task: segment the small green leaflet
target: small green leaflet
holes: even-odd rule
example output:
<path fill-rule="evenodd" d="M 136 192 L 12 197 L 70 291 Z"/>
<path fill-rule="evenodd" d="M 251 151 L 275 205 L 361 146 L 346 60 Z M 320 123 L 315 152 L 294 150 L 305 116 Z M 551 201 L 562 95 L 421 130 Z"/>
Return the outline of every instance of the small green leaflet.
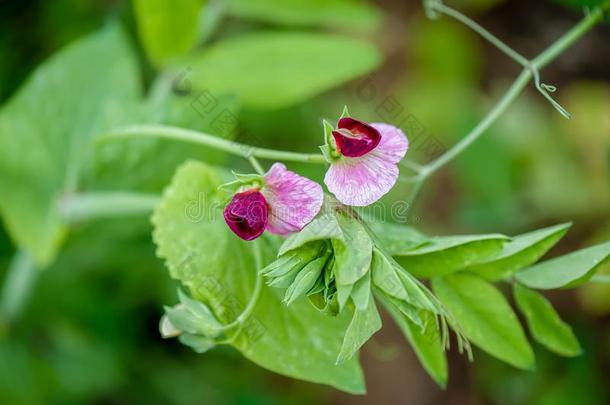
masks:
<path fill-rule="evenodd" d="M 335 277 L 337 284 L 344 285 L 351 285 L 355 283 L 369 271 L 372 258 L 373 243 L 369 235 L 363 225 L 356 219 L 340 212 L 337 217 L 341 230 L 345 236 L 344 240 L 332 239 L 335 258 Z"/>
<path fill-rule="evenodd" d="M 488 235 L 476 235 L 435 237 L 430 239 L 428 243 L 412 249 L 401 251 L 393 251 L 392 254 L 398 263 L 410 273 L 418 277 L 437 277 L 453 273 L 466 267 L 483 261 L 500 252 L 504 244 L 509 238 L 503 235 L 495 234 Z"/>
<path fill-rule="evenodd" d="M 287 252 L 295 249 L 309 242 L 330 239 L 343 239 L 343 233 L 335 215 L 329 207 L 326 201 L 321 211 L 314 219 L 299 232 L 293 234 L 287 238 L 281 246 L 277 256 L 283 255 Z"/>
<path fill-rule="evenodd" d="M 368 222 L 372 230 L 377 236 L 379 239 L 379 243 L 389 252 L 394 256 L 430 243 L 430 238 L 412 227 L 383 221 L 377 221 L 373 220 Z"/>
<path fill-rule="evenodd" d="M 409 297 L 395 268 L 385 255 L 379 250 L 376 247 L 373 251 L 373 256 L 371 268 L 372 276 L 374 285 L 388 295 L 404 301 L 408 301 Z"/>
<path fill-rule="evenodd" d="M 306 32 L 252 32 L 236 36 L 219 42 L 189 58 L 185 65 L 191 68 L 192 74 L 190 78 L 194 86 L 199 90 L 208 89 L 214 94 L 236 94 L 245 106 L 261 108 L 278 108 L 296 104 L 369 72 L 376 68 L 381 61 L 380 54 L 374 46 L 366 42 L 348 37 L 329 34 Z"/>
<path fill-rule="evenodd" d="M 284 301 L 288 306 L 298 298 L 307 295 L 315 285 L 316 281 L 319 279 L 321 274 L 328 259 L 328 256 L 323 256 L 312 261 L 305 266 L 299 271 L 291 285 L 288 288 L 285 294 Z"/>
<path fill-rule="evenodd" d="M 583 249 L 549 260 L 542 262 L 516 273 L 515 278 L 524 285 L 536 289 L 550 289 L 575 286 L 587 281 L 597 270 L 601 266 L 609 260 L 610 256 L 610 241 L 587 248 Z"/>
<path fill-rule="evenodd" d="M 534 263 L 539 259 L 562 238 L 570 227 L 572 223 L 566 223 L 541 229 L 523 234 L 515 237 L 510 241 L 505 244 L 503 249 L 496 255 L 483 262 L 467 268 L 464 270 L 477 274 L 486 279 L 491 281 L 495 281 L 507 276 L 522 268 L 530 265 Z"/>
<path fill-rule="evenodd" d="M 518 368 L 530 370 L 534 368 L 534 354 L 527 340 L 517 317 L 503 295 L 491 284 L 477 276 L 464 273 L 459 273 L 440 278 L 434 278 L 432 282 L 433 290 L 455 319 L 464 335 L 475 344 L 490 354 Z"/>
<path fill-rule="evenodd" d="M 192 296 L 206 304 L 216 319 L 224 325 L 231 323 L 243 311 L 253 292 L 257 277 L 256 258 L 251 243 L 240 240 L 227 227 L 222 217 L 223 199 L 217 187 L 229 178 L 228 173 L 220 172 L 205 164 L 189 161 L 180 167 L 154 213 L 152 220 L 154 227 L 153 237 L 158 249 L 157 254 L 165 260 L 171 275 L 189 288 Z M 278 290 L 262 284 L 260 296 L 250 316 L 239 329 L 227 331 L 233 345 L 247 358 L 265 368 L 295 378 L 330 385 L 350 393 L 363 393 L 365 389 L 361 368 L 355 357 L 339 365 L 335 365 L 350 318 L 347 312 L 331 317 L 320 312 L 305 299 L 298 299 L 289 306 L 284 305 Z M 273 262 L 277 246 L 269 246 L 263 238 L 254 243 L 260 243 L 262 260 L 265 265 Z M 205 349 L 209 342 L 194 338 L 186 344 L 201 350 Z M 198 203 L 199 216 L 193 216 L 190 207 Z"/>
<path fill-rule="evenodd" d="M 340 364 L 351 358 L 371 337 L 375 333 L 382 327 L 382 323 L 374 301 L 371 297 L 366 308 L 362 309 L 355 308 L 351 321 L 346 331 L 341 350 L 337 359 L 337 364 Z"/>
<path fill-rule="evenodd" d="M 411 321 L 409 317 L 402 312 L 385 297 L 385 293 L 382 292 L 377 295 L 384 306 L 388 311 L 411 345 L 423 367 L 434 380 L 442 387 L 445 388 L 448 380 L 448 366 L 442 339 L 441 334 L 439 330 L 434 323 L 434 317 L 428 312 L 424 312 L 427 321 L 423 329 Z"/>
<path fill-rule="evenodd" d="M 516 283 L 514 285 L 513 292 L 516 304 L 525 317 L 527 321 L 530 331 L 535 339 L 550 350 L 560 355 L 570 357 L 575 356 L 580 354 L 582 350 L 578 341 L 569 325 L 563 322 L 549 301 L 541 294 L 533 290 L 531 290 Z"/>

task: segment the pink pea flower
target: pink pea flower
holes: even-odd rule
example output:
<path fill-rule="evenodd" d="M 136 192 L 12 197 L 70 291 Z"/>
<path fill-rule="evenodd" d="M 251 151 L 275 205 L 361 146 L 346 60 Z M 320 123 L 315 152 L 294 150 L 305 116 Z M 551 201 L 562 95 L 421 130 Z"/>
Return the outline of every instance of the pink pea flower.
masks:
<path fill-rule="evenodd" d="M 235 194 L 229 204 L 225 207 L 224 214 L 225 221 L 231 230 L 242 239 L 249 241 L 257 238 L 266 230 L 273 234 L 286 235 L 290 233 L 299 231 L 315 217 L 321 208 L 323 200 L 323 191 L 320 185 L 287 169 L 285 165 L 276 162 L 263 177 L 263 184 Z"/>
<path fill-rule="evenodd" d="M 399 174 L 398 163 L 406 154 L 408 147 L 408 140 L 400 129 L 391 125 L 382 123 L 367 123 L 347 116 L 339 119 L 337 128 L 331 132 L 335 145 L 331 146 L 339 157 L 333 158 L 324 180 L 329 190 L 341 203 L 352 206 L 367 206 L 378 200 L 390 190 L 396 182 Z"/>

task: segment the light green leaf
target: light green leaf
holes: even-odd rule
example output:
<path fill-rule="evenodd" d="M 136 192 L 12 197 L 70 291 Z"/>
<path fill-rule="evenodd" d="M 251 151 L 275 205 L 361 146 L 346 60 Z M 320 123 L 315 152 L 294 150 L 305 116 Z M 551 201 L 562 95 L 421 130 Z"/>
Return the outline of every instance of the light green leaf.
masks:
<path fill-rule="evenodd" d="M 370 272 L 369 272 L 355 283 L 351 292 L 352 301 L 358 311 L 364 311 L 369 306 L 369 302 L 371 299 L 371 279 Z"/>
<path fill-rule="evenodd" d="M 490 354 L 518 368 L 525 369 L 534 369 L 534 354 L 527 340 L 517 317 L 503 295 L 491 284 L 475 275 L 460 273 L 432 280 L 433 290 L 454 318 L 466 338 Z"/>
<path fill-rule="evenodd" d="M 369 224 L 372 230 L 378 237 L 382 246 L 392 255 L 397 255 L 424 245 L 428 244 L 430 238 L 412 227 L 404 225 L 386 222 L 373 221 L 369 221 Z"/>
<path fill-rule="evenodd" d="M 294 283 L 297 277 L 304 268 L 316 260 L 322 252 L 325 246 L 324 242 L 316 241 L 306 244 L 281 256 L 276 260 L 272 262 L 259 272 L 265 276 L 268 286 L 279 288 L 287 288 Z M 313 266 L 317 267 L 317 264 Z"/>
<path fill-rule="evenodd" d="M 197 42 L 198 24 L 200 13 L 204 0 L 134 0 L 134 7 L 139 37 L 149 58 L 157 67 L 161 67 L 190 51 Z"/>
<path fill-rule="evenodd" d="M 387 294 L 394 297 L 403 300 L 408 300 L 408 295 L 400 278 L 399 277 L 395 268 L 385 255 L 376 248 L 374 247 L 371 268 L 373 284 Z"/>
<path fill-rule="evenodd" d="M 349 285 L 353 284 L 366 274 L 370 268 L 372 257 L 373 243 L 368 233 L 362 224 L 356 219 L 340 212 L 337 216 L 338 222 L 344 236 L 344 241 L 336 239 L 332 240 L 335 261 L 334 266 L 334 271 L 336 283 L 342 285 Z"/>
<path fill-rule="evenodd" d="M 486 279 L 492 281 L 498 280 L 509 275 L 522 268 L 530 265 L 534 263 L 539 259 L 562 238 L 570 227 L 572 223 L 565 223 L 523 234 L 515 237 L 509 242 L 507 242 L 501 252 L 482 263 L 469 267 L 465 270 L 477 274 Z"/>
<path fill-rule="evenodd" d="M 396 251 L 392 253 L 399 264 L 412 274 L 418 277 L 437 277 L 453 273 L 471 265 L 481 262 L 498 253 L 509 238 L 503 235 L 495 234 L 477 235 L 435 237 L 430 239 L 428 243 L 413 249 L 402 251 Z"/>
<path fill-rule="evenodd" d="M 252 295 L 257 274 L 251 242 L 244 242 L 227 229 L 222 216 L 222 199 L 216 190 L 226 179 L 209 166 L 192 161 L 180 166 L 172 183 L 167 189 L 153 216 L 154 240 L 158 247 L 157 254 L 165 260 L 171 275 L 190 288 L 193 297 L 204 301 L 221 323 L 227 324 L 235 320 L 243 310 Z M 335 362 L 340 350 L 343 337 L 350 321 L 348 312 L 334 317 L 329 317 L 315 309 L 306 299 L 299 299 L 287 307 L 281 303 L 281 291 L 263 285 L 260 296 L 251 314 L 239 332 L 233 335 L 232 343 L 246 357 L 265 368 L 292 377 L 333 386 L 351 393 L 364 393 L 363 376 L 356 358 L 337 366 Z M 193 201 L 200 202 L 202 215 L 194 220 L 185 213 Z M 256 240 L 262 248 L 263 264 L 267 264 L 274 260 L 274 252 L 263 244 L 264 240 Z"/>
<path fill-rule="evenodd" d="M 315 284 L 321 273 L 328 258 L 327 256 L 316 259 L 307 264 L 304 268 L 299 271 L 294 281 L 288 288 L 285 293 L 284 302 L 288 305 L 292 304 L 296 299 L 306 295 Z"/>
<path fill-rule="evenodd" d="M 332 28 L 339 28 L 353 30 L 373 30 L 378 26 L 381 20 L 381 13 L 378 8 L 363 1 L 345 0 L 292 0 L 288 1 L 276 0 L 229 0 L 229 13 L 239 17 L 255 19 L 288 26 L 300 25 L 309 26 L 320 26 Z"/>
<path fill-rule="evenodd" d="M 360 40 L 328 34 L 297 32 L 259 32 L 245 34 L 234 38 L 225 40 L 194 56 L 189 65 L 192 69 L 192 82 L 199 89 L 208 89 L 213 93 L 232 93 L 239 96 L 244 105 L 265 108 L 279 108 L 300 102 L 371 71 L 380 64 L 380 55 L 372 45 Z"/>
<path fill-rule="evenodd" d="M 135 104 L 140 94 L 138 68 L 122 31 L 114 24 L 103 30 L 71 44 L 38 67 L 16 94 L 7 102 L 0 114 L 0 212 L 9 231 L 16 243 L 31 254 L 39 264 L 47 264 L 53 259 L 66 231 L 56 209 L 57 200 L 65 193 L 75 191 L 79 186 L 79 170 L 90 158 L 89 143 L 92 137 L 116 119 L 125 104 Z"/>
<path fill-rule="evenodd" d="M 282 255 L 307 243 L 314 241 L 329 239 L 343 239 L 343 233 L 336 218 L 336 216 L 332 210 L 323 208 L 323 210 L 307 225 L 300 231 L 289 236 L 281 246 L 278 255 Z"/>
<path fill-rule="evenodd" d="M 352 358 L 355 353 L 370 339 L 370 337 L 380 329 L 382 325 L 381 319 L 377 310 L 373 299 L 370 299 L 366 308 L 362 310 L 355 309 L 352 319 L 346 331 L 341 350 L 337 358 L 337 364 L 341 364 Z"/>
<path fill-rule="evenodd" d="M 513 291 L 516 303 L 526 319 L 530 330 L 535 339 L 550 350 L 561 355 L 571 357 L 580 354 L 582 350 L 579 343 L 570 326 L 563 321 L 561 319 L 549 301 L 541 294 L 515 283 Z"/>
<path fill-rule="evenodd" d="M 179 336 L 178 338 L 180 342 L 189 347 L 197 353 L 204 353 L 211 349 L 216 345 L 214 340 L 204 336 L 186 333 Z"/>
<path fill-rule="evenodd" d="M 216 337 L 220 332 L 220 325 L 212 315 L 204 318 L 196 316 L 193 312 L 183 305 L 177 305 L 177 306 L 165 308 L 165 313 L 170 323 L 176 328 L 187 333 L 201 335 L 211 338 Z"/>
<path fill-rule="evenodd" d="M 380 299 L 384 306 L 388 311 L 411 345 L 423 367 L 434 380 L 442 387 L 445 388 L 448 380 L 448 366 L 446 357 L 440 332 L 434 323 L 434 317 L 430 312 L 422 311 L 426 321 L 423 329 L 419 326 L 412 322 L 410 318 L 400 310 L 397 306 L 392 304 L 387 298 L 383 298 L 383 292 Z"/>
<path fill-rule="evenodd" d="M 575 286 L 587 281 L 595 272 L 598 268 L 608 261 L 610 257 L 610 242 L 604 243 L 570 253 L 563 256 L 542 262 L 516 273 L 515 278 L 521 283 L 531 288 L 538 289 L 550 289 Z"/>

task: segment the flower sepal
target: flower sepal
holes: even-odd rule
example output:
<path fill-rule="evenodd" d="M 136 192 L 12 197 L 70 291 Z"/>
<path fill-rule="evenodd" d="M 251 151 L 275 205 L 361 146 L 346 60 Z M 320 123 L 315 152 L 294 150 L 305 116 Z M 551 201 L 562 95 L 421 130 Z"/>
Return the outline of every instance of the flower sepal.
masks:
<path fill-rule="evenodd" d="M 325 143 L 319 147 L 323 156 L 328 163 L 331 164 L 340 159 L 340 154 L 337 149 L 336 145 L 332 132 L 334 131 L 334 127 L 331 123 L 326 120 L 323 120 L 324 135 L 324 139 Z"/>
<path fill-rule="evenodd" d="M 264 185 L 264 176 L 257 174 L 244 174 L 232 172 L 235 178 L 235 180 L 223 184 L 218 187 L 218 191 L 219 190 L 232 194 L 246 190 L 251 189 L 261 189 Z"/>

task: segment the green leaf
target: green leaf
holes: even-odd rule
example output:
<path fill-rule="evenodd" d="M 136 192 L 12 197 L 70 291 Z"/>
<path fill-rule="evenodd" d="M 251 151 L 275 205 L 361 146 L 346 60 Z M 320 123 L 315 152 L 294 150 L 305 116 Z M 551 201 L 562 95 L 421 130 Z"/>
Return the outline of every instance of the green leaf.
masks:
<path fill-rule="evenodd" d="M 527 320 L 528 326 L 534 338 L 540 343 L 552 351 L 561 355 L 570 357 L 578 355 L 582 352 L 581 347 L 570 326 L 563 321 L 561 319 L 549 301 L 541 294 L 518 284 L 514 284 L 513 293 L 517 305 Z"/>
<path fill-rule="evenodd" d="M 378 237 L 382 246 L 392 255 L 404 253 L 406 251 L 428 244 L 430 238 L 425 235 L 414 228 L 409 226 L 386 222 L 381 222 L 371 221 L 369 224 L 372 230 Z"/>
<path fill-rule="evenodd" d="M 477 276 L 463 273 L 432 279 L 433 290 L 455 319 L 463 334 L 472 342 L 488 353 L 518 368 L 525 369 L 534 369 L 534 354 L 527 340 L 517 317 L 503 295 L 491 284 Z"/>
<path fill-rule="evenodd" d="M 222 216 L 222 198 L 216 189 L 228 177 L 201 163 L 190 161 L 179 168 L 172 183 L 167 189 L 153 216 L 154 238 L 159 256 L 165 259 L 171 275 L 190 288 L 192 296 L 206 303 L 220 322 L 226 324 L 233 322 L 243 310 L 253 293 L 257 271 L 251 242 L 244 242 L 227 229 Z M 292 377 L 333 386 L 351 393 L 364 393 L 363 375 L 356 358 L 339 365 L 335 365 L 345 331 L 350 321 L 348 312 L 331 318 L 315 309 L 306 299 L 298 299 L 288 307 L 282 304 L 280 291 L 263 285 L 260 296 L 251 314 L 237 333 L 232 336 L 232 343 L 245 357 L 267 369 Z M 261 240 L 257 240 L 261 247 L 263 265 L 274 261 L 274 252 Z M 202 215 L 195 220 L 185 214 L 192 202 L 199 202 Z"/>
<path fill-rule="evenodd" d="M 446 357 L 440 332 L 434 324 L 434 317 L 430 312 L 422 311 L 427 320 L 423 329 L 411 321 L 409 317 L 402 312 L 386 298 L 384 300 L 383 295 L 379 298 L 411 345 L 423 367 L 434 380 L 442 387 L 445 388 L 448 380 L 448 366 Z"/>
<path fill-rule="evenodd" d="M 150 60 L 158 67 L 162 67 L 191 50 L 197 41 L 199 15 L 204 0 L 134 0 L 134 7 L 139 37 Z"/>
<path fill-rule="evenodd" d="M 304 268 L 300 270 L 292 284 L 288 288 L 285 293 L 284 302 L 288 305 L 292 304 L 296 299 L 306 295 L 315 284 L 319 278 L 321 273 L 328 258 L 327 256 L 316 259 L 307 264 Z"/>
<path fill-rule="evenodd" d="M 56 209 L 57 201 L 64 193 L 75 191 L 79 186 L 79 170 L 91 158 L 89 144 L 91 138 L 117 118 L 125 104 L 136 103 L 140 94 L 138 68 L 122 31 L 114 24 L 103 30 L 71 44 L 38 67 L 26 82 L 4 107 L 0 114 L 0 211 L 7 227 L 16 243 L 30 253 L 40 265 L 48 264 L 53 258 L 67 231 Z"/>
<path fill-rule="evenodd" d="M 370 272 L 369 272 L 355 283 L 351 292 L 352 301 L 358 311 L 364 311 L 369 306 L 369 302 L 371 299 L 371 279 Z"/>
<path fill-rule="evenodd" d="M 187 333 L 178 336 L 179 341 L 193 350 L 198 353 L 204 353 L 211 349 L 216 345 L 214 341 L 209 338 L 204 336 Z"/>
<path fill-rule="evenodd" d="M 356 219 L 345 214 L 339 213 L 337 219 L 344 236 L 344 241 L 337 239 L 332 240 L 335 261 L 334 266 L 334 271 L 336 283 L 340 285 L 352 285 L 366 274 L 370 268 L 372 257 L 373 243 L 368 233 L 362 224 Z"/>
<path fill-rule="evenodd" d="M 495 234 L 476 235 L 437 237 L 430 239 L 428 243 L 409 250 L 392 252 L 399 264 L 412 274 L 418 277 L 436 277 L 450 274 L 487 259 L 498 253 L 509 238 L 503 235 Z"/>
<path fill-rule="evenodd" d="M 377 7 L 362 1 L 344 0 L 292 0 L 288 2 L 280 0 L 229 0 L 229 13 L 239 17 L 254 19 L 289 26 L 299 25 L 308 26 L 321 26 L 325 27 L 367 31 L 375 29 L 381 21 L 381 13 Z"/>
<path fill-rule="evenodd" d="M 531 288 L 538 289 L 550 289 L 575 286 L 586 282 L 595 272 L 598 268 L 608 261 L 610 257 L 610 242 L 606 242 L 601 244 L 573 252 L 560 257 L 545 261 L 525 269 L 515 274 L 515 278 L 521 283 Z"/>
<path fill-rule="evenodd" d="M 401 300 L 408 300 L 408 295 L 399 276 L 395 268 L 385 255 L 376 248 L 374 247 L 371 268 L 373 284 L 378 288 L 388 295 Z"/>
<path fill-rule="evenodd" d="M 328 34 L 297 32 L 259 32 L 246 34 L 220 42 L 194 57 L 189 64 L 192 68 L 192 81 L 198 89 L 208 89 L 213 93 L 232 93 L 239 96 L 244 105 L 265 108 L 278 108 L 301 102 L 307 99 L 369 72 L 377 67 L 381 60 L 378 52 L 371 44 L 351 38 Z"/>
<path fill-rule="evenodd" d="M 523 234 L 515 237 L 509 242 L 505 244 L 503 249 L 495 256 L 483 262 L 467 268 L 465 270 L 477 274 L 486 279 L 492 281 L 498 280 L 509 275 L 522 268 L 530 265 L 534 263 L 539 259 L 562 238 L 570 227 L 572 223 L 566 223 Z"/>
<path fill-rule="evenodd" d="M 324 209 L 308 224 L 300 231 L 289 236 L 281 246 L 278 255 L 282 255 L 290 251 L 300 247 L 310 242 L 328 239 L 343 239 L 343 234 L 336 217 L 334 213 L 330 210 Z"/>
<path fill-rule="evenodd" d="M 379 330 L 382 326 L 381 319 L 377 310 L 373 299 L 369 299 L 367 308 L 361 310 L 356 308 L 351 321 L 346 331 L 341 350 L 337 358 L 337 364 L 340 364 L 352 358 L 355 353 L 359 350 L 361 346 L 369 340 L 371 336 Z"/>
<path fill-rule="evenodd" d="M 173 307 L 166 307 L 165 311 L 167 318 L 175 328 L 190 334 L 203 335 L 211 339 L 220 333 L 220 325 L 212 315 L 205 318 L 198 317 L 184 305 L 180 305 Z"/>

